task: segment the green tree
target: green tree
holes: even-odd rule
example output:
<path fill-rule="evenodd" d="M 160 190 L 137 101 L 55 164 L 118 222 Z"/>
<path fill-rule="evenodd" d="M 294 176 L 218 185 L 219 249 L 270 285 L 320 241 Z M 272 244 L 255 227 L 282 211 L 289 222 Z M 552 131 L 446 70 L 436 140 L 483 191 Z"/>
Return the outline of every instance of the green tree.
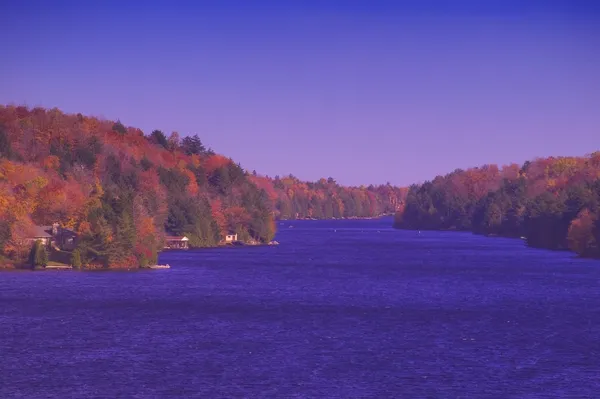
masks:
<path fill-rule="evenodd" d="M 71 263 L 74 268 L 79 269 L 83 266 L 82 265 L 81 253 L 79 249 L 75 249 L 72 254 L 71 259 Z"/>
<path fill-rule="evenodd" d="M 163 132 L 159 130 L 153 130 L 150 136 L 150 141 L 167 149 L 169 148 L 169 143 L 167 138 Z"/>
<path fill-rule="evenodd" d="M 220 239 L 216 222 L 213 218 L 210 205 L 206 199 L 197 199 L 181 196 L 176 196 L 170 200 L 169 207 L 169 213 L 166 224 L 167 230 L 178 235 L 184 235 L 189 238 L 189 245 L 192 247 L 207 247 L 216 245 Z"/>
<path fill-rule="evenodd" d="M 193 136 L 188 136 L 183 139 L 181 143 L 181 148 L 187 155 L 191 155 L 195 154 L 197 155 L 205 153 L 206 149 L 197 134 Z"/>
<path fill-rule="evenodd" d="M 136 233 L 132 218 L 130 211 L 125 211 L 120 216 L 114 230 L 115 234 L 114 239 L 109 242 L 106 249 L 106 260 L 108 264 L 120 263 L 131 254 L 133 253 L 134 246 L 136 239 Z"/>
<path fill-rule="evenodd" d="M 144 171 L 146 171 L 152 168 L 153 165 L 151 161 L 145 156 L 141 159 L 140 164 L 140 165 Z"/>
<path fill-rule="evenodd" d="M 0 158 L 4 157 L 10 159 L 12 158 L 13 153 L 11 144 L 9 140 L 9 138 L 3 126 L 1 124 L 0 127 Z"/>
<path fill-rule="evenodd" d="M 36 240 L 33 245 L 29 257 L 29 262 L 31 266 L 38 267 L 46 267 L 48 263 L 48 254 L 47 250 L 45 246 L 41 240 Z"/>
<path fill-rule="evenodd" d="M 567 247 L 567 233 L 569 224 L 565 222 L 563 217 L 566 209 L 564 199 L 549 192 L 544 192 L 528 204 L 524 222 L 524 227 L 528 245 L 534 247 L 552 249 L 563 249 Z"/>
<path fill-rule="evenodd" d="M 70 143 L 66 141 L 60 141 L 57 139 L 51 139 L 49 151 L 51 155 L 54 155 L 58 157 L 60 161 L 59 169 L 61 174 L 65 177 L 66 172 L 70 170 L 74 162 L 73 155 L 75 151 Z"/>
<path fill-rule="evenodd" d="M 118 121 L 113 124 L 112 130 L 116 132 L 122 134 L 120 135 L 124 135 L 127 133 L 127 129 L 126 128 L 120 121 L 121 120 L 116 120 Z"/>
<path fill-rule="evenodd" d="M 40 266 L 44 267 L 48 266 L 49 256 L 47 249 L 45 245 L 41 245 L 36 257 L 36 264 Z"/>
<path fill-rule="evenodd" d="M 101 153 L 102 149 L 102 145 L 94 135 L 87 143 L 83 143 L 77 146 L 72 156 L 72 161 L 83 165 L 91 169 L 95 164 L 97 160 L 97 154 Z"/>
<path fill-rule="evenodd" d="M 5 243 L 10 239 L 11 235 L 10 225 L 8 221 L 6 220 L 0 220 L 0 250 L 4 247 Z"/>
<path fill-rule="evenodd" d="M 158 169 L 158 173 L 160 181 L 171 193 L 183 193 L 190 181 L 188 176 L 181 173 L 176 170 L 172 169 L 168 169 L 161 166 Z"/>
<path fill-rule="evenodd" d="M 221 166 L 214 171 L 209 178 L 209 183 L 214 187 L 222 194 L 226 194 L 232 185 L 232 181 L 230 175 L 230 169 L 226 166 Z"/>
<path fill-rule="evenodd" d="M 206 173 L 205 169 L 201 166 L 196 167 L 190 166 L 189 168 L 194 174 L 197 183 L 200 187 L 206 184 L 207 180 Z"/>

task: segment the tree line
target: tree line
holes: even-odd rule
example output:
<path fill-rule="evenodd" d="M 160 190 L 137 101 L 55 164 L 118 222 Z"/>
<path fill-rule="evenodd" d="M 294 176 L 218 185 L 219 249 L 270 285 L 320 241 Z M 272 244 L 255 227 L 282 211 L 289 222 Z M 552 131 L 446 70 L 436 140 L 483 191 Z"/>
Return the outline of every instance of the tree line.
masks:
<path fill-rule="evenodd" d="M 571 250 L 585 257 L 600 257 L 600 151 L 583 157 L 555 157 L 541 158 L 526 162 L 522 165 L 513 164 L 500 168 L 493 164 L 466 170 L 458 170 L 419 185 L 411 186 L 405 199 L 395 215 L 394 227 L 412 229 L 457 230 L 470 231 L 479 234 L 513 237 L 524 237 L 529 246 L 557 250 Z"/>

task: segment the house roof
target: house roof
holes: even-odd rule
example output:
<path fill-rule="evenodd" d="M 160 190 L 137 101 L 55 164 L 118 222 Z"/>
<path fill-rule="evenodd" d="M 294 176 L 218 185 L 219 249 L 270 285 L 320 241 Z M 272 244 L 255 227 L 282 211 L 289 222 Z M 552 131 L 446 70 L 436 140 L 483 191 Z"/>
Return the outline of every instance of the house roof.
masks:
<path fill-rule="evenodd" d="M 64 228 L 63 227 L 60 231 L 60 234 L 64 236 L 71 236 L 76 237 L 77 235 L 77 233 L 76 233 L 72 230 Z"/>
<path fill-rule="evenodd" d="M 51 230 L 51 229 L 52 228 L 48 229 L 48 226 L 34 226 L 33 230 L 32 231 L 32 237 L 35 238 L 52 238 L 52 235 L 48 233 L 48 230 L 52 231 Z"/>

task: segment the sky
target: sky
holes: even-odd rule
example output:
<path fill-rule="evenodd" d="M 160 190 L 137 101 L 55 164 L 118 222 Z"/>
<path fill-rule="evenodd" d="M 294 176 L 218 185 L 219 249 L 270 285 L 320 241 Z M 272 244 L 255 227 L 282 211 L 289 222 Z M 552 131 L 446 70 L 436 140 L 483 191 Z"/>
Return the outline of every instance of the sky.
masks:
<path fill-rule="evenodd" d="M 21 1 L 2 4 L 2 57 L 0 63 L 0 104 L 57 107 L 64 111 L 116 119 L 149 133 L 154 129 L 186 135 L 198 134 L 206 145 L 240 163 L 244 168 L 271 176 L 292 174 L 307 181 L 331 176 L 345 185 L 380 184 L 410 185 L 457 169 L 489 164 L 521 163 L 537 156 L 584 155 L 600 149 L 600 1 L 517 0 L 309 1 L 242 0 L 198 1 Z"/>

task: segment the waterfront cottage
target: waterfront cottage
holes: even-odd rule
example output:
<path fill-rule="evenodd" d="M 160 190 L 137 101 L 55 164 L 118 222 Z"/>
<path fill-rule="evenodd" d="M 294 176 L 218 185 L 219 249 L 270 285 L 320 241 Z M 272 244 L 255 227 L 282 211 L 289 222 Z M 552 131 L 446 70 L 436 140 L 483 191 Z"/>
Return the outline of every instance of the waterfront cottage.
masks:
<path fill-rule="evenodd" d="M 56 236 L 56 241 L 58 245 L 61 250 L 71 251 L 75 249 L 77 241 L 77 234 L 71 230 L 67 229 L 61 229 L 57 237 Z"/>
<path fill-rule="evenodd" d="M 60 223 L 53 223 L 52 225 L 44 226 L 35 226 L 31 235 L 33 236 L 28 239 L 32 242 L 39 240 L 47 247 L 52 247 L 58 250 L 63 250 L 72 251 L 76 245 L 77 234 L 71 230 L 60 227 Z"/>
<path fill-rule="evenodd" d="M 62 250 L 70 251 L 74 250 L 76 246 L 77 234 L 73 231 L 69 229 L 61 227 L 57 222 L 52 225 L 52 233 L 53 237 L 52 241 L 55 246 Z"/>
<path fill-rule="evenodd" d="M 238 237 L 236 233 L 232 232 L 229 232 L 225 237 L 225 242 L 228 243 L 232 243 L 236 241 L 238 241 Z"/>
<path fill-rule="evenodd" d="M 183 236 L 173 236 L 167 235 L 165 238 L 165 244 L 164 249 L 187 249 L 189 248 L 188 243 L 189 239 L 187 237 Z"/>

